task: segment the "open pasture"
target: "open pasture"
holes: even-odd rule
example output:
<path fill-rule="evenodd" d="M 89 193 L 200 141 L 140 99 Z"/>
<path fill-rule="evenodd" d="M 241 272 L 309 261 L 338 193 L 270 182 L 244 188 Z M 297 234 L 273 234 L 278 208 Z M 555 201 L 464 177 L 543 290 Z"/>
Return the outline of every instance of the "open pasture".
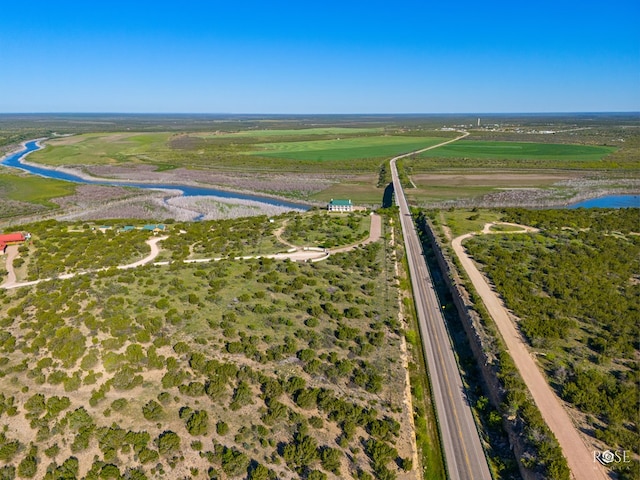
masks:
<path fill-rule="evenodd" d="M 323 202 L 328 202 L 333 198 L 349 198 L 357 205 L 381 205 L 383 194 L 383 189 L 375 187 L 377 178 L 374 174 L 362 174 L 360 175 L 350 176 L 342 180 L 315 194 L 311 195 L 311 199 Z"/>
<path fill-rule="evenodd" d="M 112 164 L 136 162 L 154 163 L 156 156 L 169 151 L 167 141 L 171 133 L 95 133 L 48 140 L 45 149 L 32 153 L 29 157 L 30 161 L 56 166 L 65 165 L 83 165 Z"/>
<path fill-rule="evenodd" d="M 222 138 L 245 137 L 270 137 L 293 136 L 322 135 L 345 135 L 368 134 L 382 133 L 384 128 L 359 128 L 337 127 L 319 127 L 315 128 L 289 129 L 249 130 L 230 133 L 197 133 L 193 135 L 202 138 Z"/>
<path fill-rule="evenodd" d="M 436 157 L 480 159 L 484 158 L 499 159 L 522 159 L 575 160 L 600 160 L 617 149 L 612 147 L 584 145 L 513 142 L 460 141 L 434 150 L 422 153 L 419 157 Z"/>
<path fill-rule="evenodd" d="M 426 203 L 446 201 L 469 198 L 478 198 L 489 193 L 510 190 L 518 190 L 525 191 L 533 189 L 551 188 L 559 182 L 576 177 L 566 172 L 529 172 L 507 171 L 501 170 L 494 173 L 451 173 L 415 174 L 410 177 L 417 188 L 405 190 L 406 195 L 411 199 L 419 203 Z"/>
<path fill-rule="evenodd" d="M 303 161 L 344 161 L 354 159 L 388 157 L 421 149 L 442 142 L 442 138 L 426 137 L 382 136 L 375 137 L 364 137 L 329 140 L 273 143 L 262 145 L 260 150 L 252 151 L 251 154 L 266 157 L 282 158 Z"/>
<path fill-rule="evenodd" d="M 162 169 L 168 165 L 201 169 L 220 168 L 227 170 L 256 168 L 260 170 L 298 171 L 300 166 L 310 162 L 359 160 L 388 157 L 434 145 L 443 139 L 435 137 L 418 137 L 373 135 L 381 129 L 369 128 L 316 128 L 299 130 L 269 130 L 247 131 L 230 134 L 201 134 L 176 137 L 173 133 L 121 133 L 87 134 L 49 140 L 45 149 L 32 153 L 30 161 L 56 166 L 63 165 L 127 165 L 139 163 L 151 163 Z M 345 135 L 345 138 L 309 140 L 309 136 Z M 362 171 L 363 167 L 353 164 L 354 171 Z M 367 164 L 365 170 L 374 170 L 378 167 Z M 292 138 L 304 138 L 304 141 L 284 141 Z M 256 157 L 270 158 L 267 165 L 264 160 Z"/>
<path fill-rule="evenodd" d="M 49 200 L 55 198 L 72 194 L 75 190 L 75 185 L 67 182 L 49 179 L 31 175 L 19 175 L 0 173 L 0 196 L 4 198 L 20 201 L 39 204 L 51 207 L 56 205 L 52 204 Z"/>

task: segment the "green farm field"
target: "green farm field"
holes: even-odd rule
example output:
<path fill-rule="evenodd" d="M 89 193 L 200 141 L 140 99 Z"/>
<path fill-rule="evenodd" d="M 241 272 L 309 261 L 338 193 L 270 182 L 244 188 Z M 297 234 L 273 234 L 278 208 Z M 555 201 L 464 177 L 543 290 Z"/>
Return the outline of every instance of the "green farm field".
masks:
<path fill-rule="evenodd" d="M 492 169 L 497 168 L 534 169 L 607 170 L 637 168 L 639 159 L 627 159 L 623 164 L 612 156 L 618 149 L 614 147 L 571 144 L 557 144 L 518 142 L 475 141 L 463 140 L 417 155 L 405 163 L 413 172 L 426 171 L 441 171 L 451 169 Z"/>
<path fill-rule="evenodd" d="M 378 165 L 369 164 L 372 158 L 384 158 L 434 145 L 443 140 L 437 137 L 375 136 L 381 129 L 315 128 L 300 130 L 264 130 L 215 135 L 211 134 L 175 135 L 171 133 L 126 133 L 88 134 L 49 140 L 45 149 L 32 154 L 29 160 L 53 166 L 68 165 L 110 165 L 153 164 L 164 170 L 169 166 L 202 169 L 223 168 L 228 171 L 236 169 L 245 170 L 249 169 L 283 171 L 298 171 L 310 162 L 341 162 L 354 159 L 354 164 L 330 165 L 331 171 L 375 171 Z M 326 138 L 344 134 L 346 138 Z M 322 171 L 323 166 L 314 165 L 314 169 Z"/>
<path fill-rule="evenodd" d="M 612 147 L 563 144 L 530 143 L 518 142 L 496 142 L 474 141 L 461 141 L 452 144 L 446 145 L 436 150 L 424 152 L 420 157 L 479 158 L 506 159 L 554 159 L 577 160 L 600 160 L 617 149 Z"/>
<path fill-rule="evenodd" d="M 39 204 L 50 207 L 55 205 L 50 202 L 51 199 L 72 194 L 75 190 L 75 185 L 71 183 L 62 181 L 47 179 L 32 175 L 28 176 L 0 173 L 0 198 Z"/>
<path fill-rule="evenodd" d="M 126 163 L 154 163 L 154 156 L 159 157 L 170 151 L 167 142 L 171 134 L 167 133 L 107 133 L 95 133 L 48 140 L 45 148 L 30 155 L 29 160 L 38 163 L 55 166 L 66 165 L 92 165 Z"/>
<path fill-rule="evenodd" d="M 270 125 L 224 128 L 213 125 L 206 131 L 181 130 L 152 132 L 131 132 L 88 133 L 48 140 L 46 148 L 31 155 L 29 160 L 53 166 L 65 165 L 83 168 L 92 175 L 146 180 L 150 165 L 155 168 L 153 180 L 179 183 L 186 177 L 204 185 L 230 185 L 236 189 L 289 197 L 314 202 L 324 202 L 332 198 L 349 198 L 361 205 L 380 205 L 383 195 L 384 163 L 394 156 L 432 146 L 454 136 L 458 132 L 404 128 L 394 124 L 347 127 L 317 123 L 311 128 L 282 127 L 269 129 Z M 526 136 L 505 134 L 499 139 L 486 140 L 466 139 L 404 159 L 398 167 L 407 179 L 406 194 L 412 202 L 423 205 L 459 201 L 466 205 L 491 195 L 483 205 L 513 204 L 531 204 L 542 201 L 564 203 L 578 192 L 580 180 L 596 173 L 604 178 L 602 188 L 623 188 L 640 167 L 635 136 L 627 132 L 613 132 L 593 138 L 594 132 L 588 131 L 590 136 L 540 138 L 539 143 L 522 141 Z M 621 139 L 618 147 L 606 146 L 617 134 Z"/>
<path fill-rule="evenodd" d="M 50 200 L 56 198 L 71 195 L 75 192 L 75 185 L 71 183 L 29 175 L 6 173 L 3 169 L 0 175 L 0 219 L 16 218 L 27 215 L 39 214 L 51 209 L 59 207 Z"/>
<path fill-rule="evenodd" d="M 245 137 L 270 137 L 314 135 L 343 135 L 366 134 L 379 134 L 383 132 L 384 128 L 357 128 L 335 127 L 323 127 L 319 128 L 289 129 L 257 130 L 251 130 L 232 133 L 209 133 L 195 134 L 194 136 L 205 138 L 222 138 Z"/>
<path fill-rule="evenodd" d="M 442 138 L 427 137 L 377 136 L 330 140 L 274 143 L 264 145 L 261 150 L 250 152 L 254 155 L 305 161 L 339 161 L 366 158 L 388 157 L 425 148 L 443 142 Z"/>

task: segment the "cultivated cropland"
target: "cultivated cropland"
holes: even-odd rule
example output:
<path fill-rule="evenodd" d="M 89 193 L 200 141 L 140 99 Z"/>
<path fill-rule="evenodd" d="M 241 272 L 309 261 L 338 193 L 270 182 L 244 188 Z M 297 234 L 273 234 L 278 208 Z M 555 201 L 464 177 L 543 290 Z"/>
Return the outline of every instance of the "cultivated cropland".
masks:
<path fill-rule="evenodd" d="M 68 115 L 0 115 L 0 156 L 19 150 L 24 142 L 39 139 L 41 148 L 25 157 L 25 168 L 47 167 L 53 179 L 0 164 L 0 235 L 21 231 L 24 240 L 10 242 L 0 257 L 0 478 L 93 479 L 446 479 L 446 467 L 420 335 L 391 179 L 390 158 L 456 140 L 397 160 L 398 173 L 420 240 L 492 477 L 496 479 L 571 479 L 576 453 L 557 432 L 512 349 L 517 340 L 564 413 L 583 451 L 614 454 L 597 465 L 609 478 L 634 479 L 640 475 L 638 430 L 640 271 L 640 209 L 569 209 L 572 202 L 609 195 L 640 194 L 640 117 L 636 114 L 364 116 Z M 463 257 L 468 256 L 497 301 L 477 287 Z M 328 201 L 350 199 L 354 212 L 327 212 Z M 508 339 L 493 307 L 503 310 L 516 336 Z M 58 174 L 73 174 L 84 182 L 63 181 Z"/>

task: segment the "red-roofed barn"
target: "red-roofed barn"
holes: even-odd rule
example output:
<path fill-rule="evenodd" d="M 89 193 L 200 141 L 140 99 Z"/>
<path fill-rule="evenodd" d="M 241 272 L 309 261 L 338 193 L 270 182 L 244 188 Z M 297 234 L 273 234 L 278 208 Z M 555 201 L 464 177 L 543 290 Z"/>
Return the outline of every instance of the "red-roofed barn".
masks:
<path fill-rule="evenodd" d="M 0 234 L 0 250 L 3 254 L 5 252 L 8 245 L 21 243 L 28 239 L 30 236 L 29 234 L 17 233 L 8 233 L 6 234 Z"/>

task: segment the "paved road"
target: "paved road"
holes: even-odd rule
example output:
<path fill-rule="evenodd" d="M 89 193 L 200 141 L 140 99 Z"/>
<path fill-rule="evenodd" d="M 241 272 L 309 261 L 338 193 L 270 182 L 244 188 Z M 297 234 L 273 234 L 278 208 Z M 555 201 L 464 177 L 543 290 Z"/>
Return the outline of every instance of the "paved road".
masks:
<path fill-rule="evenodd" d="M 608 477 L 600 463 L 594 462 L 593 451 L 586 444 L 563 406 L 561 401 L 548 384 L 534 358 L 529 351 L 524 340 L 514 325 L 502 301 L 487 282 L 463 247 L 462 242 L 475 234 L 466 234 L 453 239 L 452 246 L 466 272 L 499 330 L 511 356 L 545 421 L 558 441 L 575 480 L 604 480 Z M 482 233 L 526 233 L 537 230 L 525 226 L 520 232 L 491 232 L 487 223 Z"/>
<path fill-rule="evenodd" d="M 429 372 L 449 480 L 492 480 L 476 426 L 469 407 L 450 340 L 427 266 L 423 256 L 420 242 L 411 217 L 403 190 L 398 178 L 396 163 L 398 159 L 452 142 L 467 135 L 466 133 L 458 138 L 409 154 L 396 157 L 391 160 L 391 169 L 397 204 L 400 209 L 400 215 L 421 336 Z M 429 472 L 425 472 L 425 478 L 429 478 Z"/>

